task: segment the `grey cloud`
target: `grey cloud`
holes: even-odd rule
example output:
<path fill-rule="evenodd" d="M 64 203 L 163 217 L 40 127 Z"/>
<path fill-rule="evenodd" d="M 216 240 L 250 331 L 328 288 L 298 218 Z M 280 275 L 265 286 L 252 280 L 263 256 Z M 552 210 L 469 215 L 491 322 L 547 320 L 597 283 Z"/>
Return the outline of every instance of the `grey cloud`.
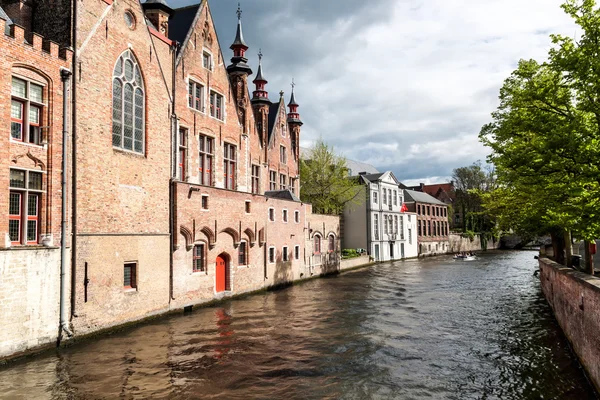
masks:
<path fill-rule="evenodd" d="M 256 70 L 258 48 L 265 54 L 263 61 L 271 99 L 283 88 L 288 99 L 292 76 L 297 83 L 296 96 L 304 123 L 301 144 L 305 147 L 321 137 L 345 156 L 372 164 L 382 170 L 391 169 L 401 180 L 450 176 L 453 169 L 486 157 L 487 151 L 478 141 L 477 136 L 482 125 L 490 121 L 490 113 L 497 107 L 499 88 L 521 58 L 544 58 L 550 43 L 546 32 L 573 33 L 573 25 L 559 8 L 561 0 L 505 0 L 501 2 L 485 2 L 466 0 L 454 4 L 452 0 L 248 0 L 242 1 L 244 34 L 249 47 L 249 64 Z M 209 0 L 225 57 L 230 58 L 229 46 L 235 34 L 237 0 Z M 175 0 L 173 6 L 191 4 L 189 0 Z"/>

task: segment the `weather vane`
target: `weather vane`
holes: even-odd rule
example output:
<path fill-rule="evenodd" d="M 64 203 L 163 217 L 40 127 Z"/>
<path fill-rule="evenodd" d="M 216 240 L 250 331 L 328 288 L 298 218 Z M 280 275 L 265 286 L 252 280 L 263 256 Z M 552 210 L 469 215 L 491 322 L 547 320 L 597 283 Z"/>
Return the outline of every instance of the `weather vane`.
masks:
<path fill-rule="evenodd" d="M 262 55 L 262 51 L 259 47 L 259 54 L 258 52 L 259 62 L 262 60 L 263 53 Z"/>
<path fill-rule="evenodd" d="M 295 83 L 293 78 L 292 77 L 291 88 L 292 86 L 292 92 L 294 89 L 296 84 Z"/>
<path fill-rule="evenodd" d="M 241 20 L 241 16 L 242 12 L 241 7 L 241 5 L 238 1 L 238 7 L 237 12 L 238 20 Z"/>

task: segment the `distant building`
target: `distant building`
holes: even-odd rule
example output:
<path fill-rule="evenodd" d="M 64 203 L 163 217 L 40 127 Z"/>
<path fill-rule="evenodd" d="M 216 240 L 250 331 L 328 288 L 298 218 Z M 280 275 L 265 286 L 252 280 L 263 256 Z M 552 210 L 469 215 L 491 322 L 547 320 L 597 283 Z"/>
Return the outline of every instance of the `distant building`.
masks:
<path fill-rule="evenodd" d="M 410 190 L 404 190 L 405 202 L 409 211 L 417 214 L 418 255 L 428 255 L 443 254 L 449 251 L 449 225 L 447 215 L 448 209 L 447 205 L 443 202 L 426 193 Z"/>
<path fill-rule="evenodd" d="M 407 211 L 404 206 L 404 194 L 399 182 L 391 171 L 382 173 L 368 174 L 361 174 L 356 177 L 364 187 L 364 202 L 347 204 L 344 210 L 342 222 L 342 248 L 364 248 L 377 261 L 386 261 L 413 257 L 417 257 L 416 213 Z"/>
<path fill-rule="evenodd" d="M 431 196 L 441 201 L 447 205 L 452 207 L 452 218 L 450 221 L 452 229 L 462 228 L 462 211 L 456 202 L 456 193 L 453 181 L 449 181 L 451 182 L 426 185 L 422 182 L 418 186 L 406 187 L 406 189 L 412 190 L 429 194 Z"/>

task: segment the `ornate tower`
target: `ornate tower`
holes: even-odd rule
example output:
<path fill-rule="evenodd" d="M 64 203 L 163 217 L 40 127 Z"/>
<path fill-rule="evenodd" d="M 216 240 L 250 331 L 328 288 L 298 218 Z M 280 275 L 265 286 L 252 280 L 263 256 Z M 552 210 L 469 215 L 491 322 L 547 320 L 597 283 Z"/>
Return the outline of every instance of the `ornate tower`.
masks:
<path fill-rule="evenodd" d="M 292 89 L 291 98 L 289 104 L 288 103 L 289 111 L 287 121 L 289 125 L 289 130 L 296 160 L 299 161 L 299 153 L 300 133 L 300 129 L 303 124 L 304 123 L 300 120 L 300 116 L 298 112 L 298 105 L 295 99 L 294 90 L 295 84 L 292 79 Z"/>
<path fill-rule="evenodd" d="M 269 108 L 271 104 L 265 87 L 268 82 L 264 77 L 262 66 L 262 53 L 259 49 L 259 63 L 257 75 L 253 81 L 255 85 L 255 90 L 253 93 L 252 104 L 258 131 L 264 151 L 264 159 L 267 160 L 268 132 L 268 124 Z"/>
<path fill-rule="evenodd" d="M 242 12 L 239 3 L 237 12 L 238 20 L 236 35 L 234 41 L 230 47 L 233 51 L 234 55 L 231 59 L 231 63 L 227 68 L 231 81 L 234 85 L 234 94 L 236 103 L 238 107 L 238 116 L 243 128 L 243 133 L 248 134 L 248 123 L 246 113 L 248 104 L 247 87 L 247 78 L 252 72 L 251 68 L 246 64 L 248 60 L 245 56 L 245 52 L 249 49 L 244 40 L 242 31 L 241 16 Z"/>

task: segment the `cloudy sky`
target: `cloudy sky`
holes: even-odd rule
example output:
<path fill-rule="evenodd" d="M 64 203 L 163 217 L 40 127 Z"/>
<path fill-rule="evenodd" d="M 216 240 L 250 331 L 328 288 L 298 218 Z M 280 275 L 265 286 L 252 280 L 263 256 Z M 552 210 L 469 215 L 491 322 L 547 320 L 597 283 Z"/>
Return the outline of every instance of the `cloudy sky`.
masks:
<path fill-rule="evenodd" d="M 477 160 L 485 160 L 488 151 L 478 142 L 477 136 L 482 125 L 490 121 L 490 114 L 496 107 L 499 88 L 521 58 L 544 59 L 550 46 L 549 33 L 576 35 L 575 26 L 560 8 L 560 0 L 242 0 L 244 37 L 249 47 L 249 64 L 256 70 L 258 49 L 262 48 L 264 70 L 271 98 L 276 99 L 281 89 L 289 96 L 292 76 L 297 84 L 296 95 L 304 125 L 300 144 L 307 147 L 320 137 L 346 157 L 372 164 L 381 171 L 390 170 L 404 183 L 448 181 L 454 168 L 468 165 Z M 228 48 L 235 35 L 237 0 L 211 0 L 210 5 L 226 59 L 232 54 Z M 198 2 L 187 0 L 168 0 L 174 8 Z"/>

